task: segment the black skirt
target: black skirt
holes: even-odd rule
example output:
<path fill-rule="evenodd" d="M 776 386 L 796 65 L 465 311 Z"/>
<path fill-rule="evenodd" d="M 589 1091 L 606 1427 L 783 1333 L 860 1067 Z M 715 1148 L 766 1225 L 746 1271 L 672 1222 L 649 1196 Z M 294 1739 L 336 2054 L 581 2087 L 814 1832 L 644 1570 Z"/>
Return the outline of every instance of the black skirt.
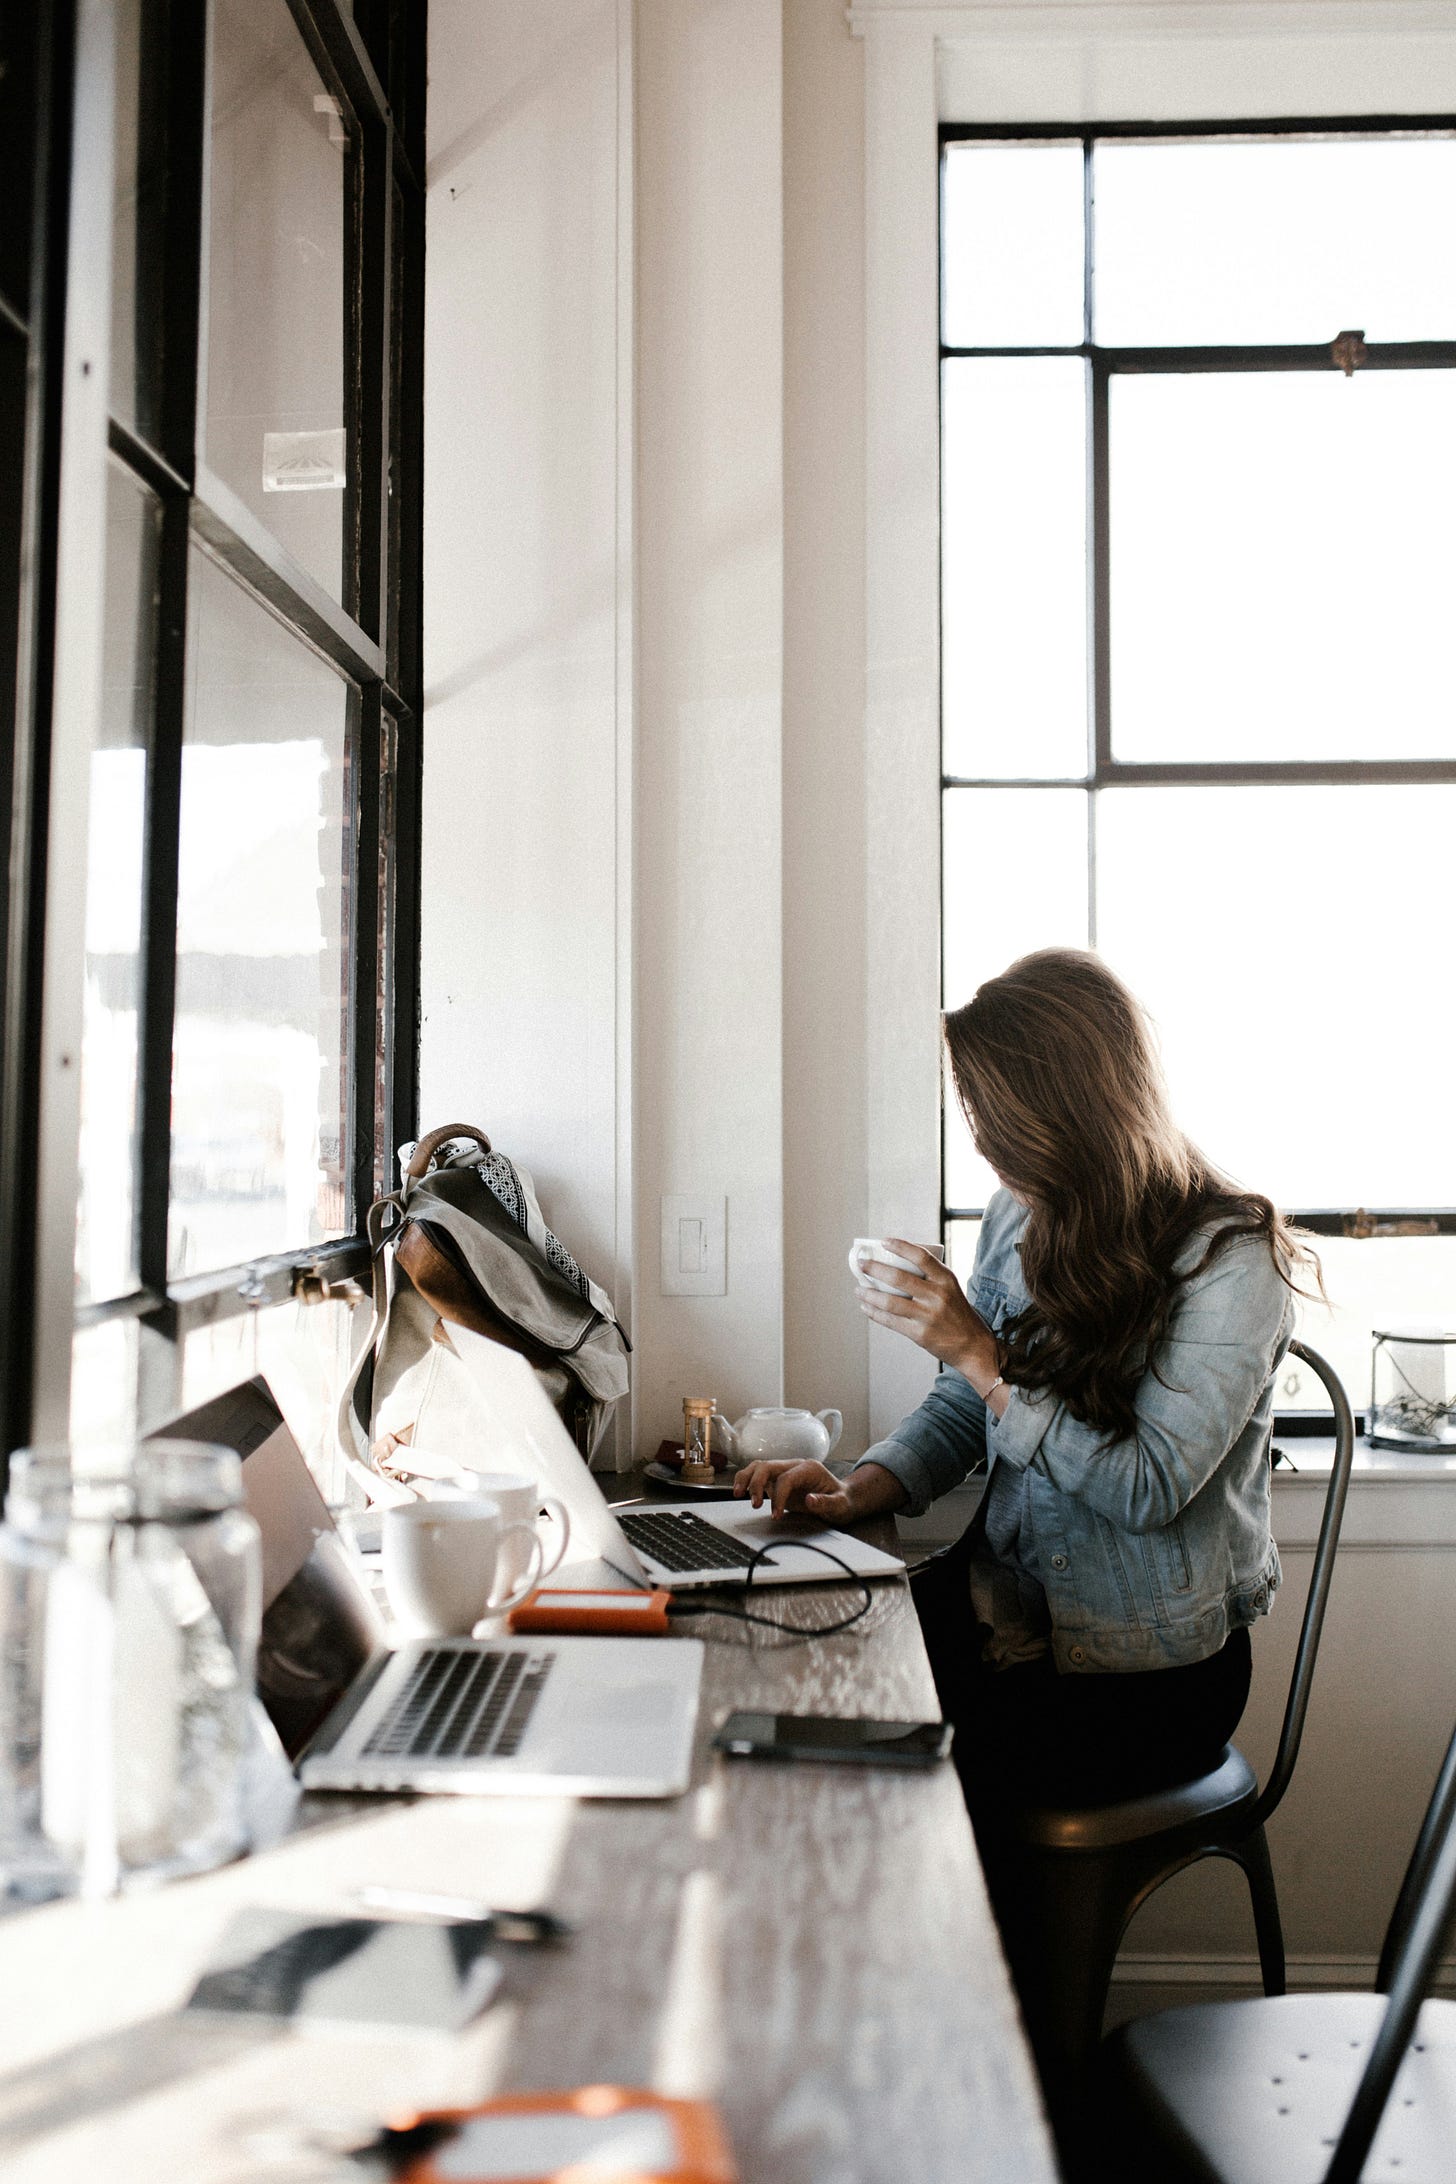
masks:
<path fill-rule="evenodd" d="M 1248 1629 L 1236 1630 L 1219 1652 L 1194 1664 L 1151 1671 L 1060 1674 L 1049 1656 L 1029 1664 L 993 1670 L 980 1659 L 984 1633 L 973 1617 L 969 1588 L 970 1534 L 912 1578 L 912 1588 L 943 1714 L 955 1726 L 955 1761 L 973 1817 L 991 1820 L 998 1806 L 1029 1802 L 1080 1805 L 1127 1797 L 1196 1777 L 1216 1763 L 1244 1711 L 1250 1687 L 1251 1653 Z"/>

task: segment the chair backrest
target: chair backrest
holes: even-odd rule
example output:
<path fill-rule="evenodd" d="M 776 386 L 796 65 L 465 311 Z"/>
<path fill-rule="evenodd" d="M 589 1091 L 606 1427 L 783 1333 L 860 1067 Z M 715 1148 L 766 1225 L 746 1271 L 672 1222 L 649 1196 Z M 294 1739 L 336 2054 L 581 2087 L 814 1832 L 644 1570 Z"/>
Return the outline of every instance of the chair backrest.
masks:
<path fill-rule="evenodd" d="M 1431 1868 L 1456 1812 L 1456 1734 L 1452 1737 L 1405 1874 L 1385 1938 L 1375 1980 L 1376 1991 L 1389 1992 L 1399 1957 L 1428 1882 Z"/>
<path fill-rule="evenodd" d="M 1335 1425 L 1335 1451 L 1278 1748 L 1270 1774 L 1250 1820 L 1250 1826 L 1263 1825 L 1280 1801 L 1291 1778 L 1302 1738 L 1355 1450 L 1353 1417 L 1343 1385 L 1329 1363 L 1299 1340 L 1290 1344 L 1290 1354 L 1304 1361 L 1323 1383 L 1331 1399 Z"/>
<path fill-rule="evenodd" d="M 1395 2078 L 1415 2030 L 1418 2015 L 1445 1950 L 1456 1915 L 1456 1739 L 1453 1735 L 1398 1898 L 1381 1965 L 1390 1957 L 1389 2000 L 1325 2178 L 1325 2184 L 1358 2184 Z"/>

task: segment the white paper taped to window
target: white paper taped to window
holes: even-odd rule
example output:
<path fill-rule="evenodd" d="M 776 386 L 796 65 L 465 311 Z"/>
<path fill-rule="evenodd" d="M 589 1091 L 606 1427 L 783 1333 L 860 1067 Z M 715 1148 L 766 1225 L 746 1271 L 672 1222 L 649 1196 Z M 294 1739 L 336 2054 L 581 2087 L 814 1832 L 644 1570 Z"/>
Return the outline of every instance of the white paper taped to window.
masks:
<path fill-rule="evenodd" d="M 264 434 L 263 489 L 268 492 L 330 490 L 342 489 L 346 483 L 346 431 L 343 427 L 328 430 Z"/>

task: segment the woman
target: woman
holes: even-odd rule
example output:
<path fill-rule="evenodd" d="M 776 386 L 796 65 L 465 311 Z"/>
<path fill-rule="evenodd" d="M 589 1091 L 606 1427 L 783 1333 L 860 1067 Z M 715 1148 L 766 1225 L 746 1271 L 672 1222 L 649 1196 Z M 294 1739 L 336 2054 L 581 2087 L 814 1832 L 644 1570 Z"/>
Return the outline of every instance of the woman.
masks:
<path fill-rule="evenodd" d="M 1294 1274 L 1310 1261 L 1270 1202 L 1224 1179 L 1174 1125 L 1148 1026 L 1134 998 L 1094 954 L 1052 949 L 1022 958 L 944 1021 L 955 1087 L 978 1147 L 1003 1184 L 987 1206 L 967 1294 L 928 1251 L 890 1239 L 914 1273 L 877 1262 L 865 1268 L 899 1293 L 860 1287 L 863 1311 L 943 1361 L 927 1399 L 841 1481 L 820 1464 L 752 1464 L 737 1476 L 736 1492 L 842 1523 L 893 1510 L 915 1515 L 985 1462 L 990 1474 L 977 1520 L 918 1598 L 942 1705 L 955 1724 L 962 1780 L 982 1834 L 1005 1798 L 1078 1803 L 1135 1792 L 1194 1775 L 1213 1763 L 1244 1710 L 1250 1679 L 1249 1625 L 1268 1609 L 1281 1574 L 1269 1527 L 1268 1444 L 1275 1372 L 1292 1336 Z"/>

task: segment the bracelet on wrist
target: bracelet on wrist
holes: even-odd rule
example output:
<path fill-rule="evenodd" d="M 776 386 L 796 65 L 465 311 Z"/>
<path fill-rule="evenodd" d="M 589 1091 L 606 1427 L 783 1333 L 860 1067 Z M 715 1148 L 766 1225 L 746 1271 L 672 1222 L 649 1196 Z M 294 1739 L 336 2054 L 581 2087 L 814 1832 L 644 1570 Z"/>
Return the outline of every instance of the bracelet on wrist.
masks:
<path fill-rule="evenodd" d="M 1004 1375 L 999 1374 L 983 1392 L 982 1398 L 983 1402 L 989 1403 L 990 1398 L 999 1387 L 1005 1385 Z"/>

